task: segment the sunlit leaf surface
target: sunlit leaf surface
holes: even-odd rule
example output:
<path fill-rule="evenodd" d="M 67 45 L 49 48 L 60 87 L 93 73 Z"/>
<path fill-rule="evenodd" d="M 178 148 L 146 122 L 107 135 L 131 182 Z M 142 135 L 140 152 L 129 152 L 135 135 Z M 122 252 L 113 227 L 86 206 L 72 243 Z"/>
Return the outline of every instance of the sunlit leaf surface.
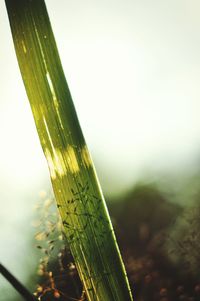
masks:
<path fill-rule="evenodd" d="M 6 0 L 7 9 L 19 65 L 34 117 L 41 144 L 48 163 L 52 184 L 65 231 L 79 274 L 87 294 L 88 300 L 107 301 L 127 301 L 132 299 L 127 278 L 103 196 L 96 175 L 93 164 L 82 133 L 63 71 L 45 5 L 43 0 Z M 42 233 L 38 233 L 36 239 L 41 240 Z"/>

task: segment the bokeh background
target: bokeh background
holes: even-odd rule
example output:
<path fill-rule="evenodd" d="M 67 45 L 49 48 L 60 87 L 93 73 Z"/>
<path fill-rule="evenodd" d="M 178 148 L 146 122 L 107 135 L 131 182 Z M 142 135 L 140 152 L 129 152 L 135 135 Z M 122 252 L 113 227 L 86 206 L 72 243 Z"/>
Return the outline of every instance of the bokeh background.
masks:
<path fill-rule="evenodd" d="M 200 72 L 200 17 L 200 2 L 196 0 L 170 0 L 166 1 L 128 0 L 84 0 L 46 0 L 47 6 L 66 76 L 86 140 L 88 144 L 107 200 L 117 229 L 120 227 L 119 238 L 125 253 L 132 252 L 129 257 L 129 266 L 138 264 L 138 253 L 153 241 L 161 228 L 167 228 L 171 238 L 165 249 L 173 245 L 172 241 L 184 240 L 183 231 L 191 238 L 191 224 L 187 224 L 185 213 L 192 221 L 191 208 L 198 208 L 200 192 L 200 123 L 199 119 L 200 103 L 200 90 L 199 86 Z M 30 290 L 34 291 L 37 279 L 36 272 L 40 255 L 35 246 L 34 236 L 35 230 L 32 224 L 37 215 L 34 208 L 41 197 L 52 195 L 47 166 L 38 139 L 30 109 L 17 64 L 4 1 L 0 0 L 0 139 L 1 143 L 0 152 L 0 260 L 24 283 L 29 285 Z M 1 300 L 15 300 L 17 294 L 4 279 L 0 276 Z M 194 286 L 196 295 L 199 278 L 195 275 L 194 266 L 198 264 L 194 253 L 188 267 L 194 274 Z M 138 290 L 143 289 L 148 275 L 144 273 Z M 192 249 L 198 248 L 198 237 L 196 236 Z M 136 284 L 140 276 L 133 274 L 133 279 Z M 187 247 L 185 258 L 193 252 Z M 150 268 L 143 263 L 143 268 L 147 270 Z M 165 293 L 159 297 L 167 298 Z M 198 224 L 194 228 L 198 233 Z M 173 260 L 177 262 L 175 254 Z M 175 225 L 170 223 L 175 220 Z"/>

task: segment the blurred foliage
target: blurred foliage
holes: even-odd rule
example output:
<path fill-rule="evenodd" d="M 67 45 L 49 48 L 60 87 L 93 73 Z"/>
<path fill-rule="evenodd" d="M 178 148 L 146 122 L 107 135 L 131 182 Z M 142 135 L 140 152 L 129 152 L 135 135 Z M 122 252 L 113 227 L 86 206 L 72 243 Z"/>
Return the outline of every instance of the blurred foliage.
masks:
<path fill-rule="evenodd" d="M 196 301 L 200 300 L 200 285 L 199 266 L 200 258 L 199 254 L 200 244 L 200 205 L 197 194 L 195 197 L 196 203 L 191 203 L 194 205 L 183 206 L 174 202 L 169 199 L 169 195 L 163 194 L 156 185 L 150 185 L 139 183 L 123 199 L 113 202 L 108 202 L 109 208 L 122 254 L 124 259 L 134 296 L 136 301 L 174 301 L 179 300 L 192 301 Z M 37 219 L 34 223 L 36 232 L 35 239 L 35 246 L 41 254 L 38 266 L 38 279 L 35 293 L 42 301 L 51 300 L 59 300 L 63 301 L 74 300 L 85 300 L 84 293 L 72 258 L 63 241 L 65 238 L 62 232 L 62 226 L 53 201 L 44 194 L 37 208 Z"/>
<path fill-rule="evenodd" d="M 200 205 L 192 206 L 182 206 L 174 203 L 163 194 L 156 185 L 152 185 L 138 184 L 123 201 L 116 204 L 112 204 L 110 208 L 114 219 L 114 223 L 127 268 L 131 284 L 136 300 L 145 301 L 194 300 L 200 300 L 200 281 L 198 272 L 199 266 L 199 251 L 200 243 L 199 239 L 200 227 L 200 222 L 198 217 L 200 212 Z"/>
<path fill-rule="evenodd" d="M 139 254 L 146 252 L 146 247 L 151 248 L 151 245 L 155 239 L 155 234 L 157 237 L 157 242 L 159 237 L 163 237 L 163 231 L 173 223 L 178 215 L 181 213 L 182 209 L 180 205 L 177 205 L 167 200 L 165 196 L 161 193 L 157 187 L 150 185 L 146 185 L 138 184 L 129 194 L 124 200 L 117 203 L 113 203 L 113 205 L 110 209 L 114 218 L 116 219 L 116 227 L 119 234 L 121 232 L 120 236 L 123 240 L 122 243 L 128 244 L 134 246 L 135 252 L 139 250 Z"/>

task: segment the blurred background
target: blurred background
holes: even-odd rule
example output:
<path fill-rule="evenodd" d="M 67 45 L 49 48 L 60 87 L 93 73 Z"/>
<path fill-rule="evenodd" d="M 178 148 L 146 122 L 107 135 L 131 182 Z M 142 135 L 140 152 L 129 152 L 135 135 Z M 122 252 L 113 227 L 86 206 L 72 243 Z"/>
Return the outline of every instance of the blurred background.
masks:
<path fill-rule="evenodd" d="M 200 103 L 199 81 L 200 77 L 200 20 L 199 16 L 200 6 L 199 1 L 175 0 L 162 1 L 154 0 L 109 0 L 93 1 L 45 0 L 67 79 L 84 134 L 93 158 L 113 220 L 131 280 L 136 290 L 137 300 L 146 300 L 145 294 L 151 297 L 147 300 L 175 300 L 175 293 L 182 296 L 182 300 L 199 300 L 200 280 L 197 272 L 200 258 L 197 251 L 200 246 L 198 217 L 200 189 L 200 123 L 199 119 Z M 0 156 L 0 200 L 1 204 L 0 217 L 0 261 L 34 292 L 36 286 L 38 262 L 41 255 L 36 247 L 34 221 L 39 213 L 34 209 L 40 201 L 52 196 L 50 181 L 47 166 L 39 142 L 25 91 L 17 64 L 4 1 L 0 1 L 0 137 L 1 141 Z M 18 300 L 17 294 L 4 279 L 0 276 L 1 300 Z M 184 285 L 185 273 L 191 273 L 191 284 Z M 164 282 L 155 283 L 162 273 Z M 177 276 L 174 281 L 169 279 L 172 274 Z M 171 267 L 167 270 L 163 263 Z"/>

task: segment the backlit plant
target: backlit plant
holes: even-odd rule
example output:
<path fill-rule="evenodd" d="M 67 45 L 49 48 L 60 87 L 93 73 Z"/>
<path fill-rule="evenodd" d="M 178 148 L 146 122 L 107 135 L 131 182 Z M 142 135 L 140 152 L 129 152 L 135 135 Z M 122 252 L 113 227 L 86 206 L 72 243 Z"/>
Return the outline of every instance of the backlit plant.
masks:
<path fill-rule="evenodd" d="M 128 301 L 132 298 L 126 274 L 107 209 L 89 152 L 82 133 L 75 110 L 64 74 L 45 5 L 44 0 L 5 0 L 6 4 L 16 52 L 20 69 L 30 103 L 41 144 L 48 163 L 53 189 L 71 252 L 89 301 Z"/>

